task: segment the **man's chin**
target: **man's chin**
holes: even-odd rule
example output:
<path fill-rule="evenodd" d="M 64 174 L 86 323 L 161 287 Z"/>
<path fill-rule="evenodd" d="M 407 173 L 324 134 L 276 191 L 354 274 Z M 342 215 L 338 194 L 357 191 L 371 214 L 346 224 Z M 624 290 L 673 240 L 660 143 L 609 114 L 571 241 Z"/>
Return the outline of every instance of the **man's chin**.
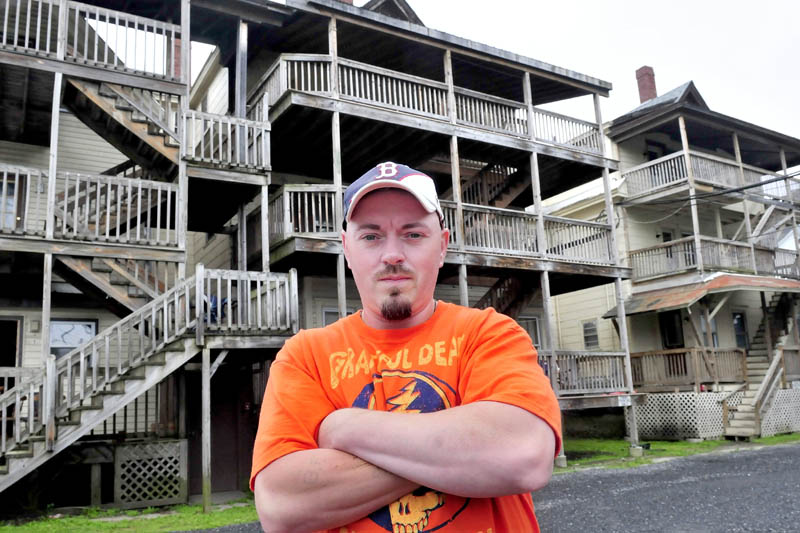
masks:
<path fill-rule="evenodd" d="M 405 320 L 411 317 L 412 312 L 411 303 L 407 298 L 400 296 L 390 296 L 381 304 L 381 315 L 385 320 L 392 321 L 398 321 Z"/>

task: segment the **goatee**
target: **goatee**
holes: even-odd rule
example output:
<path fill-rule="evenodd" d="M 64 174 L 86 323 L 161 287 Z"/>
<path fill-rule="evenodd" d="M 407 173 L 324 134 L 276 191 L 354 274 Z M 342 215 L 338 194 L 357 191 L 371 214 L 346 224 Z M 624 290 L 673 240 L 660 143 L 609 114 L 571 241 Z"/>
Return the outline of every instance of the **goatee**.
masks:
<path fill-rule="evenodd" d="M 411 303 L 404 299 L 401 299 L 394 295 L 392 295 L 388 300 L 384 301 L 381 307 L 381 312 L 383 319 L 391 321 L 398 321 L 407 319 L 412 315 Z"/>

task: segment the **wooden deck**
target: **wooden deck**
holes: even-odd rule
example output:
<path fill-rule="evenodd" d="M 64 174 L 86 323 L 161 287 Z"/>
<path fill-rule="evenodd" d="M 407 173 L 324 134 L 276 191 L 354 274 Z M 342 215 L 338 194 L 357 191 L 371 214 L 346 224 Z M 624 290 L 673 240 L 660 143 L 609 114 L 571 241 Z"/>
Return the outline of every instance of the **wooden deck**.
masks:
<path fill-rule="evenodd" d="M 800 268 L 797 263 L 798 255 L 795 250 L 754 246 L 744 242 L 700 236 L 702 259 L 702 269 L 712 271 L 721 271 L 786 277 L 800 280 Z M 630 263 L 633 270 L 633 281 L 640 281 L 683 273 L 700 269 L 694 237 L 687 237 L 646 248 L 631 251 L 629 255 Z"/>
<path fill-rule="evenodd" d="M 733 189 L 748 185 L 747 193 L 761 198 L 794 201 L 800 201 L 800 181 L 796 178 L 787 178 L 786 183 L 779 180 L 782 176 L 773 172 L 745 164 L 739 165 L 736 161 L 713 155 L 689 150 L 689 158 L 695 183 L 719 189 Z M 686 152 L 679 151 L 621 172 L 625 181 L 629 198 L 643 201 L 650 199 L 654 195 L 663 195 L 671 189 L 687 185 L 689 181 Z M 776 178 L 780 181 L 758 186 L 762 182 Z M 740 201 L 742 197 L 735 197 L 735 201 Z"/>
<path fill-rule="evenodd" d="M 260 110 L 266 101 L 270 107 L 270 121 L 274 122 L 292 101 L 292 95 L 316 96 L 348 104 L 354 104 L 381 112 L 390 112 L 398 121 L 409 115 L 435 123 L 458 126 L 465 130 L 478 130 L 526 141 L 533 140 L 540 145 L 564 148 L 576 154 L 584 154 L 583 159 L 600 165 L 603 160 L 602 136 L 596 124 L 534 107 L 529 116 L 527 103 L 497 97 L 455 86 L 450 96 L 448 83 L 411 75 L 343 58 L 336 58 L 335 65 L 332 56 L 317 54 L 282 54 L 251 91 L 248 99 L 251 109 Z M 294 103 L 314 105 L 312 101 L 299 99 Z M 318 107 L 329 108 L 328 104 L 319 101 Z"/>

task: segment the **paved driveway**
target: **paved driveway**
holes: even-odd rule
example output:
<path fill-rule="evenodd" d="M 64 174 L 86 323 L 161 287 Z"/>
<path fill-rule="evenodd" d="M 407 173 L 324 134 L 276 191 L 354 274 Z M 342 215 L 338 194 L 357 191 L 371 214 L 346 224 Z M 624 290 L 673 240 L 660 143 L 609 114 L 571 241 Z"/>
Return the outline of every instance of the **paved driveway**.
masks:
<path fill-rule="evenodd" d="M 630 469 L 594 469 L 556 475 L 545 489 L 534 494 L 537 516 L 543 533 L 658 532 L 800 532 L 800 443 L 794 444 L 719 452 L 676 459 Z M 208 530 L 220 533 L 257 533 L 261 531 L 257 522 Z"/>

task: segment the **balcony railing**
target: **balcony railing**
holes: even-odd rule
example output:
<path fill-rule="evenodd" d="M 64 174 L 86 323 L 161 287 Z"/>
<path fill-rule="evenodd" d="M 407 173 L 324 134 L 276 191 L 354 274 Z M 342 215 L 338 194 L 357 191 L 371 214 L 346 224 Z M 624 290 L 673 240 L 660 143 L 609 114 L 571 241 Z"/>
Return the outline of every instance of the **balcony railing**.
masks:
<path fill-rule="evenodd" d="M 55 0 L 0 0 L 0 15 L 3 21 L 0 36 L 0 49 L 53 58 L 57 56 L 59 34 L 63 36 L 65 59 L 77 63 L 101 67 L 106 69 L 176 82 L 181 81 L 180 59 L 181 55 L 181 39 L 180 26 L 122 12 L 72 1 L 62 2 Z M 66 13 L 61 13 L 61 5 L 66 6 Z"/>
<path fill-rule="evenodd" d="M 714 270 L 756 274 L 754 273 L 796 278 L 800 278 L 800 268 L 797 263 L 797 252 L 793 250 L 758 247 L 751 248 L 748 243 L 700 236 L 703 267 L 706 270 Z M 637 281 L 694 270 L 698 268 L 694 237 L 687 237 L 646 248 L 632 251 L 629 256 L 633 274 L 633 280 Z"/>
<path fill-rule="evenodd" d="M 260 120 L 252 120 L 191 110 L 183 114 L 183 136 L 181 147 L 183 159 L 194 163 L 212 165 L 227 168 L 241 168 L 265 171 L 270 169 L 270 124 Z"/>
<path fill-rule="evenodd" d="M 780 176 L 770 171 L 743 164 L 741 171 L 736 161 L 708 154 L 690 151 L 689 157 L 695 182 L 712 186 L 731 189 L 746 185 L 752 186 Z M 621 173 L 626 182 L 629 196 L 637 196 L 658 191 L 677 184 L 688 182 L 685 152 L 680 151 L 630 169 Z M 790 178 L 789 192 L 783 183 L 777 182 L 749 188 L 748 193 L 776 198 L 796 200 L 800 199 L 800 183 Z"/>
<path fill-rule="evenodd" d="M 714 348 L 710 350 L 703 348 L 681 348 L 677 349 L 631 353 L 631 363 L 634 388 L 645 390 L 649 389 L 692 388 L 699 391 L 702 384 L 721 383 L 738 383 L 747 381 L 746 351 L 739 348 Z"/>
<path fill-rule="evenodd" d="M 56 195 L 53 209 L 55 214 L 53 232 L 54 237 L 75 240 L 173 247 L 177 245 L 176 223 L 177 184 L 140 179 L 59 171 L 56 176 Z M 0 232 L 43 237 L 46 233 L 49 176 L 46 172 L 32 168 L 0 164 Z"/>
<path fill-rule="evenodd" d="M 624 352 L 561 351 L 555 351 L 555 366 L 556 376 L 551 376 L 559 395 L 599 394 L 628 391 L 628 385 L 625 375 L 625 360 L 626 356 Z M 540 354 L 540 364 L 550 377 L 554 368 L 551 356 Z"/>
<path fill-rule="evenodd" d="M 465 250 L 472 252 L 528 257 L 548 257 L 553 259 L 596 264 L 612 264 L 610 252 L 610 229 L 608 225 L 545 215 L 545 233 L 549 247 L 544 253 L 538 248 L 536 236 L 537 216 L 523 211 L 463 204 L 465 234 L 464 238 Z M 336 224 L 336 214 L 335 185 L 285 185 L 270 197 L 268 209 L 269 217 L 269 240 L 272 247 L 289 238 L 298 237 L 338 240 L 340 229 Z M 441 200 L 446 226 L 451 230 L 449 248 L 458 251 L 458 229 L 456 204 L 451 201 Z"/>
<path fill-rule="evenodd" d="M 533 137 L 540 141 L 596 154 L 603 154 L 602 137 L 596 124 L 536 108 L 534 110 L 534 124 L 528 125 L 527 106 L 523 103 L 454 86 L 455 98 L 455 109 L 453 113 L 458 124 L 525 138 Z M 452 111 L 448 108 L 447 85 L 441 82 L 407 74 L 339 57 L 336 75 L 339 98 L 444 121 L 449 120 Z M 332 56 L 313 54 L 282 54 L 279 59 L 265 74 L 252 92 L 249 101 L 252 106 L 258 106 L 263 94 L 268 94 L 269 105 L 273 105 L 289 90 L 331 97 L 334 93 Z"/>

